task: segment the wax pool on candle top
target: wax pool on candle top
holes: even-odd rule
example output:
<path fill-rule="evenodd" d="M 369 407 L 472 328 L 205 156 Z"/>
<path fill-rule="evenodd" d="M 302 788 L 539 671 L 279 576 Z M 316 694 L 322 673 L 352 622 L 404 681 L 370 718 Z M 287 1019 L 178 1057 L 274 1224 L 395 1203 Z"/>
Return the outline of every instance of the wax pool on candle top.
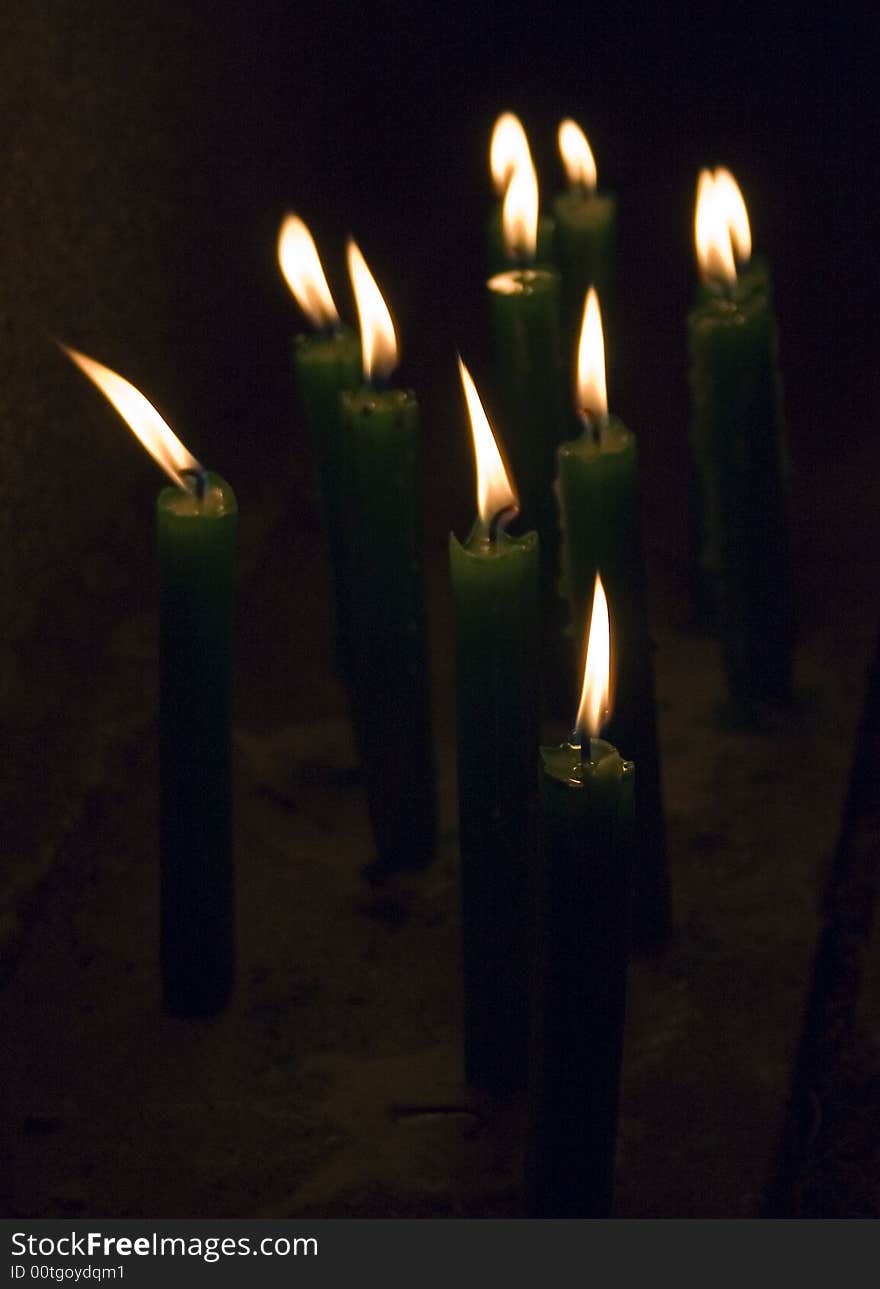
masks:
<path fill-rule="evenodd" d="M 464 1038 L 466 1079 L 471 1084 L 495 1093 L 525 1087 L 527 1078 L 531 882 L 533 878 L 537 787 L 535 752 L 539 737 L 539 541 L 534 531 L 516 539 L 492 527 L 493 515 L 487 522 L 479 519 L 465 545 L 450 535 L 450 563 L 454 608 L 458 771 L 464 985 Z M 502 469 L 501 477 L 512 501 L 513 495 Z M 479 405 L 470 415 L 484 416 Z"/>

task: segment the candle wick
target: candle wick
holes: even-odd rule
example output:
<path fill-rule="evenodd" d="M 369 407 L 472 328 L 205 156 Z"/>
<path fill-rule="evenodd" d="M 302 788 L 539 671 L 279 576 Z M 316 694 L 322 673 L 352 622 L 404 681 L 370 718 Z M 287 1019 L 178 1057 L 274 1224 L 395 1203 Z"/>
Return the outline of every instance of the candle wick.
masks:
<path fill-rule="evenodd" d="M 585 434 L 596 446 L 600 446 L 604 435 L 604 431 L 607 426 L 608 420 L 607 414 L 603 414 L 581 409 L 581 419 Z"/>
<path fill-rule="evenodd" d="M 592 760 L 591 753 L 591 739 L 589 733 L 585 731 L 577 730 L 573 734 L 572 741 L 575 746 L 579 747 L 581 763 L 588 763 Z"/>
<path fill-rule="evenodd" d="M 189 489 L 199 502 L 204 501 L 207 489 L 208 481 L 208 475 L 206 470 L 200 465 L 182 471 L 182 476 L 187 480 L 188 486 L 191 480 L 191 486 Z"/>
<path fill-rule="evenodd" d="M 504 508 L 491 518 L 487 526 L 487 538 L 490 543 L 495 542 L 500 532 L 505 530 L 508 523 L 509 523 L 519 514 L 519 508 L 518 504 L 512 504 Z"/>

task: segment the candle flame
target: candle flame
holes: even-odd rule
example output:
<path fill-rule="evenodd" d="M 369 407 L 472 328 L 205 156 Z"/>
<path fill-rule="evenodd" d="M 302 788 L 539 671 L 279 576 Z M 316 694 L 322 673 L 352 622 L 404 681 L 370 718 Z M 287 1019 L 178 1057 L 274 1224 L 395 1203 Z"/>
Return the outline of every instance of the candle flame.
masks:
<path fill-rule="evenodd" d="M 537 246 L 537 233 L 539 209 L 539 200 L 537 174 L 530 155 L 514 171 L 506 189 L 502 210 L 502 225 L 506 253 L 510 260 L 522 259 L 530 262 L 534 260 Z"/>
<path fill-rule="evenodd" d="M 582 414 L 595 417 L 608 415 L 603 329 L 598 298 L 595 288 L 591 286 L 586 297 L 578 350 L 577 375 L 577 410 Z"/>
<path fill-rule="evenodd" d="M 517 512 L 519 508 L 518 500 L 511 484 L 493 433 L 469 370 L 459 356 L 458 365 L 467 404 L 473 439 L 477 472 L 478 513 L 484 526 L 488 531 L 499 515 L 509 511 Z"/>
<path fill-rule="evenodd" d="M 595 191 L 597 180 L 596 164 L 591 147 L 581 127 L 569 117 L 561 122 L 558 131 L 558 144 L 570 186 L 582 186 L 590 193 Z"/>
<path fill-rule="evenodd" d="M 347 249 L 348 267 L 353 286 L 360 325 L 364 376 L 366 380 L 387 379 L 398 364 L 398 349 L 395 329 L 388 309 L 376 283 L 356 243 L 350 238 Z"/>
<path fill-rule="evenodd" d="M 123 418 L 140 441 L 175 484 L 185 491 L 189 490 L 183 476 L 184 472 L 203 473 L 201 466 L 180 441 L 155 408 L 138 389 L 116 372 L 62 343 L 61 348 L 67 355 L 101 391 Z"/>
<path fill-rule="evenodd" d="M 314 241 L 306 224 L 296 215 L 290 214 L 285 217 L 280 230 L 278 242 L 278 257 L 283 276 L 301 308 L 315 327 L 325 329 L 337 326 L 339 322 L 339 315 L 331 295 Z"/>
<path fill-rule="evenodd" d="M 523 164 L 531 160 L 529 144 L 524 128 L 518 117 L 509 112 L 501 115 L 496 121 L 493 129 L 490 146 L 490 166 L 494 188 L 498 196 L 502 196 L 514 172 Z"/>
<path fill-rule="evenodd" d="M 697 257 L 702 277 L 707 281 L 722 281 L 731 285 L 737 280 L 736 260 L 747 261 L 751 253 L 751 236 L 747 210 L 740 190 L 731 173 L 722 167 L 713 172 L 703 169 L 699 174 L 694 226 Z"/>
<path fill-rule="evenodd" d="M 597 572 L 595 582 L 582 689 L 576 724 L 578 733 L 598 737 L 609 714 L 610 684 L 610 627 L 607 602 L 601 578 Z"/>

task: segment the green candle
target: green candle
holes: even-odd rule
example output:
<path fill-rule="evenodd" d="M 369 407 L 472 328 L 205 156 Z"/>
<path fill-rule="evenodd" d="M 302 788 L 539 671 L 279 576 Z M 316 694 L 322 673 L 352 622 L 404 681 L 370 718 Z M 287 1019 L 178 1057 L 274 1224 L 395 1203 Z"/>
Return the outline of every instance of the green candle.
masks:
<path fill-rule="evenodd" d="M 492 325 L 496 383 L 507 432 L 506 447 L 512 470 L 520 488 L 521 524 L 538 531 L 540 542 L 545 699 L 551 712 L 563 711 L 574 681 L 567 669 L 569 651 L 563 643 L 564 614 L 559 585 L 559 532 L 553 493 L 557 449 L 568 428 L 563 412 L 559 317 L 559 277 L 555 272 L 524 267 L 493 276 L 488 283 Z M 510 247 L 519 247 L 526 263 L 535 253 L 538 204 L 537 180 L 532 165 L 519 169 L 509 184 L 505 200 L 505 233 Z"/>
<path fill-rule="evenodd" d="M 629 853 L 631 845 L 634 766 L 598 735 L 607 695 L 608 617 L 600 582 L 597 578 L 578 727 L 570 744 L 541 749 L 540 844 L 537 886 L 535 978 L 526 1171 L 528 1216 L 545 1218 L 608 1217 L 611 1205 L 626 987 Z"/>
<path fill-rule="evenodd" d="M 748 288 L 737 291 L 736 254 L 749 254 L 734 216 L 728 186 L 705 171 L 700 178 L 695 225 L 698 256 L 708 296 L 691 311 L 688 321 L 691 397 L 691 437 L 699 499 L 700 569 L 712 597 L 729 693 L 737 704 L 747 709 L 754 700 L 785 701 L 790 695 L 795 632 L 788 553 L 787 512 L 787 460 L 784 446 L 781 385 L 777 363 L 777 331 L 769 292 L 755 275 Z"/>
<path fill-rule="evenodd" d="M 221 1010 L 229 999 L 234 981 L 234 883 L 232 833 L 231 730 L 231 651 L 234 555 L 238 504 L 230 487 L 221 477 L 205 472 L 141 393 L 121 376 L 84 355 L 67 348 L 69 356 L 109 399 L 175 484 L 159 493 L 157 508 L 160 584 L 159 629 L 160 874 L 161 969 L 165 1009 L 177 1015 L 208 1015 Z"/>
<path fill-rule="evenodd" d="M 487 225 L 487 256 L 490 275 L 501 272 L 517 263 L 519 258 L 516 250 L 511 248 L 504 232 L 503 199 L 511 179 L 519 167 L 533 165 L 526 132 L 519 120 L 513 113 L 505 113 L 498 118 L 493 129 L 490 146 L 490 169 L 497 200 L 491 211 Z M 554 226 L 552 218 L 540 215 L 538 222 L 535 261 L 540 266 L 552 266 Z"/>
<path fill-rule="evenodd" d="M 598 193 L 596 164 L 588 140 L 574 120 L 566 119 L 559 126 L 558 141 L 568 180 L 568 189 L 554 199 L 554 257 L 562 282 L 562 312 L 566 359 L 574 354 L 580 327 L 584 296 L 591 285 L 596 288 L 607 327 L 614 311 L 614 276 L 617 234 L 617 199 L 612 193 Z"/>
<path fill-rule="evenodd" d="M 328 286 L 313 239 L 304 222 L 295 215 L 286 216 L 279 236 L 278 253 L 283 275 L 304 313 L 316 330 L 314 334 L 296 337 L 294 359 L 299 394 L 314 453 L 326 540 L 330 579 L 331 638 L 337 673 L 346 680 L 350 673 L 350 625 L 348 618 L 350 595 L 345 565 L 344 516 L 345 501 L 341 479 L 341 391 L 358 388 L 361 378 L 360 348 L 357 336 L 342 324 Z"/>
<path fill-rule="evenodd" d="M 469 372 L 459 363 L 470 414 L 477 464 L 479 517 L 465 545 L 450 535 L 450 564 L 454 606 L 459 808 L 464 986 L 464 1049 L 467 1082 L 494 1093 L 525 1088 L 527 1080 L 531 882 L 533 878 L 537 782 L 535 752 L 539 739 L 538 537 L 534 532 L 512 539 L 500 525 L 515 514 L 518 503 Z"/>
<path fill-rule="evenodd" d="M 632 942 L 640 950 L 651 950 L 667 939 L 670 929 L 670 906 L 651 641 L 648 621 L 645 570 L 641 535 L 636 438 L 617 418 L 608 417 L 601 313 L 595 290 L 590 288 L 583 313 L 576 392 L 577 409 L 583 424 L 583 434 L 559 448 L 557 491 L 562 531 L 564 582 L 568 596 L 574 641 L 583 641 L 589 619 L 596 574 L 601 572 L 616 632 L 616 665 L 613 677 L 614 715 L 608 736 L 630 753 L 639 767 L 633 871 Z"/>
<path fill-rule="evenodd" d="M 388 310 L 355 243 L 349 242 L 348 259 L 360 318 L 366 388 L 342 394 L 343 487 L 346 499 L 346 555 L 350 592 L 352 711 L 362 760 L 379 867 L 390 869 L 419 867 L 431 860 L 435 838 L 435 796 L 428 665 L 422 570 L 421 514 L 419 504 L 419 409 L 412 392 L 376 386 L 387 381 L 397 362 L 396 336 Z"/>

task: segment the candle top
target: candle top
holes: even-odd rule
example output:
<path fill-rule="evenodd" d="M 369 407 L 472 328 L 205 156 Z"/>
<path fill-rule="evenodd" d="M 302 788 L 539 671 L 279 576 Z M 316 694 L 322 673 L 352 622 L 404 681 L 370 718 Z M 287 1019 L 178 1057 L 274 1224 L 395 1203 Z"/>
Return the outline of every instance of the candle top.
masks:
<path fill-rule="evenodd" d="M 490 168 L 494 187 L 498 197 L 503 195 L 512 176 L 518 167 L 532 159 L 527 137 L 521 121 L 512 113 L 508 112 L 503 114 L 497 119 L 493 128 L 490 145 Z"/>
<path fill-rule="evenodd" d="M 605 740 L 595 738 L 590 740 L 590 759 L 583 758 L 580 743 L 565 743 L 550 747 L 541 747 L 540 752 L 544 775 L 572 789 L 591 791 L 608 789 L 622 779 L 632 777 L 635 771 L 634 763 L 623 759 L 617 749 Z"/>
<path fill-rule="evenodd" d="M 746 264 L 751 257 L 751 235 L 747 209 L 739 187 L 731 173 L 722 167 L 712 172 L 705 168 L 699 174 L 694 220 L 694 233 L 697 257 L 702 278 L 708 284 L 722 287 L 734 284 L 737 279 L 737 263 Z"/>
<path fill-rule="evenodd" d="M 465 395 L 473 438 L 477 475 L 478 514 L 488 542 L 493 538 L 501 521 L 509 522 L 519 511 L 519 502 L 475 385 L 469 371 L 459 355 L 459 371 Z"/>
<path fill-rule="evenodd" d="M 548 269 L 518 268 L 493 275 L 488 282 L 489 289 L 499 294 L 518 296 L 532 296 L 547 290 L 549 284 L 554 284 L 558 279 L 558 274 Z"/>
<path fill-rule="evenodd" d="M 230 485 L 218 475 L 208 471 L 203 494 L 200 498 L 196 493 L 168 487 L 160 494 L 159 503 L 165 512 L 183 518 L 219 519 L 238 512 L 237 500 Z"/>
<path fill-rule="evenodd" d="M 360 325 L 364 378 L 369 382 L 376 380 L 383 381 L 389 379 L 400 359 L 396 333 L 390 313 L 377 284 L 356 243 L 350 238 L 347 249 L 348 266 L 353 288 Z"/>

